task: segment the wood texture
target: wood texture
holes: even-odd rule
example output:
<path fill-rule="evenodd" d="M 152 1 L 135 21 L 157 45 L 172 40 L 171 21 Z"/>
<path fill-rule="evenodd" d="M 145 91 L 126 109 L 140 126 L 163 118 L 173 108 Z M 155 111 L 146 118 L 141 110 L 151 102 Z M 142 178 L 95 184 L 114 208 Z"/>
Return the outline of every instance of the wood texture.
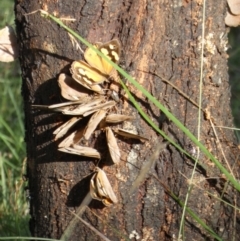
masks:
<path fill-rule="evenodd" d="M 68 119 L 58 114 L 49 113 L 31 108 L 32 104 L 42 104 L 46 105 L 62 102 L 57 82 L 57 78 L 60 73 L 68 73 L 73 60 L 83 59 L 82 53 L 73 47 L 66 32 L 51 20 L 43 18 L 37 13 L 28 16 L 24 15 L 40 8 L 62 18 L 75 18 L 76 22 L 66 22 L 67 25 L 91 42 L 106 42 L 117 37 L 122 44 L 122 53 L 120 65 L 175 115 L 196 136 L 198 127 L 198 108 L 191 103 L 175 89 L 156 75 L 162 76 L 198 103 L 199 97 L 199 89 L 203 8 L 202 1 L 76 1 L 35 1 L 23 0 L 15 3 L 17 31 L 20 45 L 20 58 L 23 82 L 23 93 L 26 121 L 26 141 L 27 145 L 29 186 L 32 198 L 30 202 L 30 228 L 33 236 L 43 237 L 60 238 L 73 216 L 69 211 L 75 211 L 88 192 L 91 169 L 94 162 L 89 158 L 75 156 L 58 152 L 52 133 L 58 126 Z M 130 140 L 120 139 L 121 161 L 117 165 L 111 166 L 107 164 L 107 158 L 103 160 L 106 164 L 105 171 L 117 196 L 118 204 L 106 209 L 99 201 L 93 201 L 82 217 L 111 240 L 127 240 L 135 229 L 142 240 L 170 240 L 178 235 L 182 209 L 166 192 L 162 183 L 183 200 L 186 196 L 188 185 L 194 163 L 188 158 L 171 146 L 162 152 L 150 174 L 141 186 L 130 197 L 128 192 L 137 176 L 141 167 L 154 151 L 154 146 L 164 140 L 143 121 L 131 104 L 126 101 L 119 108 L 122 114 L 135 116 L 132 127 L 151 140 L 143 143 Z M 227 39 L 224 18 L 226 7 L 224 1 L 217 4 L 212 0 L 207 2 L 206 10 L 203 89 L 202 105 L 209 110 L 216 126 L 233 126 L 229 102 L 230 96 L 227 69 Z M 219 196 L 223 191 L 221 173 L 201 152 L 200 161 L 206 170 L 198 169 L 194 179 L 200 187 L 194 186 L 189 199 L 188 206 L 226 241 L 232 239 L 239 227 L 239 222 L 234 223 L 234 210 L 206 193 L 207 191 Z M 238 168 L 236 161 L 238 151 L 232 130 L 217 129 L 220 144 L 217 142 L 210 123 L 202 114 L 200 141 L 221 161 L 224 162 L 219 147 L 221 143 L 230 166 L 236 165 L 234 171 Z M 194 151 L 196 148 L 177 127 L 167 120 L 161 112 L 144 98 L 143 94 L 129 85 L 130 89 L 144 110 L 151 116 L 152 120 L 184 149 Z M 211 240 L 211 236 L 187 215 L 184 228 L 186 240 Z M 69 240 L 100 240 L 91 230 L 79 221 Z M 107 147 L 104 136 L 91 139 L 90 145 L 105 154 Z M 234 191 L 229 186 L 223 196 L 234 205 Z"/>

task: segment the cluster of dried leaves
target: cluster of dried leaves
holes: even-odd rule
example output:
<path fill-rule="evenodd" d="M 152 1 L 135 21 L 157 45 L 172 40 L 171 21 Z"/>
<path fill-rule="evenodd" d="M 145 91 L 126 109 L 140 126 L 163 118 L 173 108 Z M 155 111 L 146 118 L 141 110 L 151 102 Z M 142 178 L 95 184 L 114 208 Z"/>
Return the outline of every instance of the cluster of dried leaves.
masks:
<path fill-rule="evenodd" d="M 121 156 L 117 140 L 115 134 L 128 138 L 132 138 L 144 141 L 148 140 L 142 136 L 130 132 L 117 127 L 118 124 L 127 121 L 131 121 L 135 118 L 132 116 L 120 114 L 118 110 L 118 106 L 123 100 L 119 97 L 121 88 L 117 78 L 112 76 L 116 76 L 115 69 L 105 60 L 97 55 L 92 49 L 88 48 L 84 54 L 86 62 L 82 61 L 74 61 L 71 66 L 70 70 L 72 77 L 62 73 L 58 79 L 58 83 L 61 90 L 61 95 L 69 101 L 63 103 L 46 106 L 34 106 L 37 107 L 46 108 L 53 111 L 72 116 L 74 116 L 57 128 L 54 132 L 55 140 L 65 137 L 58 146 L 58 150 L 67 153 L 94 158 L 99 160 L 103 158 L 97 149 L 89 146 L 90 141 L 92 136 L 96 137 L 98 132 L 105 133 L 108 150 L 113 164 L 119 163 Z M 103 204 L 108 206 L 118 201 L 113 191 L 110 183 L 104 171 L 97 166 L 90 182 L 90 193 L 92 198 L 102 201 Z M 118 40 L 113 40 L 104 44 L 99 43 L 94 46 L 115 63 L 119 60 L 120 49 Z M 87 117 L 89 119 L 86 125 L 72 132 L 71 129 L 78 123 Z"/>
<path fill-rule="evenodd" d="M 120 151 L 115 134 L 144 141 L 148 139 L 141 136 L 116 127 L 116 125 L 125 121 L 131 121 L 135 118 L 133 116 L 123 115 L 118 113 L 117 104 L 122 101 L 119 97 L 120 87 L 119 78 L 116 71 L 110 63 L 98 55 L 94 49 L 87 48 L 84 55 L 86 62 L 82 60 L 73 62 L 70 69 L 72 77 L 62 73 L 59 77 L 58 81 L 62 97 L 69 101 L 48 106 L 36 106 L 34 107 L 44 108 L 67 115 L 74 116 L 69 120 L 58 127 L 54 132 L 55 140 L 65 137 L 58 146 L 58 150 L 67 153 L 94 158 L 99 160 L 102 159 L 101 153 L 96 149 L 87 145 L 96 130 L 105 131 L 109 153 L 113 163 L 116 164 L 120 161 Z M 90 183 L 90 193 L 93 198 L 101 201 L 107 206 L 118 201 L 115 195 L 104 171 L 97 167 Z M 7 26 L 0 31 L 0 61 L 8 62 L 12 61 L 18 57 L 18 48 L 16 36 L 12 27 Z M 115 63 L 119 63 L 120 53 L 120 43 L 116 38 L 106 43 L 97 43 L 93 46 L 109 59 Z M 89 116 L 91 116 L 86 126 L 68 134 L 76 124 Z"/>

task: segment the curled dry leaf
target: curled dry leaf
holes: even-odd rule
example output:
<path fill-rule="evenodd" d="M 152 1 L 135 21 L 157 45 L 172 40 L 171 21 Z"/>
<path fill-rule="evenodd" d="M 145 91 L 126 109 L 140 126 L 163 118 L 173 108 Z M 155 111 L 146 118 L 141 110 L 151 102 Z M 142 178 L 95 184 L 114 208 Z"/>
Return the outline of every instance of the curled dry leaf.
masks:
<path fill-rule="evenodd" d="M 98 111 L 90 118 L 90 119 L 84 131 L 84 135 L 83 136 L 85 140 L 89 140 L 90 137 L 93 132 L 94 132 L 98 125 L 105 116 L 106 116 L 107 112 L 107 111 L 102 109 Z"/>
<path fill-rule="evenodd" d="M 61 95 L 66 99 L 72 101 L 83 100 L 89 97 L 90 91 L 78 84 L 74 79 L 67 75 L 63 73 L 62 72 L 59 76 L 58 81 L 59 86 L 61 90 Z"/>
<path fill-rule="evenodd" d="M 96 98 L 92 100 L 91 99 L 88 103 L 84 103 L 80 105 L 73 109 L 69 109 L 62 111 L 63 114 L 68 115 L 81 115 L 85 116 L 90 115 L 85 113 L 88 113 L 90 111 L 96 112 L 98 110 L 97 108 L 103 100 L 100 98 Z M 94 109 L 95 111 L 92 110 Z"/>
<path fill-rule="evenodd" d="M 18 48 L 17 39 L 14 31 L 12 27 L 8 26 L 6 26 L 6 27 L 0 30 L 0 61 L 3 62 L 11 62 L 15 60 L 18 56 Z"/>
<path fill-rule="evenodd" d="M 48 109 L 50 109 L 57 112 L 61 112 L 66 115 L 78 115 L 80 116 L 85 114 L 85 112 L 88 112 L 94 110 L 92 109 L 98 109 L 96 108 L 103 100 L 104 102 L 104 98 L 99 96 L 94 98 L 93 97 L 89 98 L 87 98 L 84 100 L 80 100 L 73 102 L 66 102 L 58 104 L 56 104 L 48 106 Z M 38 106 L 36 107 L 40 107 L 42 106 Z M 93 111 L 95 112 L 97 110 Z"/>
<path fill-rule="evenodd" d="M 93 105 L 94 106 L 96 102 L 98 103 L 102 102 L 99 100 L 95 102 L 89 99 L 89 103 L 87 103 L 87 100 L 83 101 L 84 100 L 80 100 L 73 102 L 65 102 L 57 104 L 49 105 L 50 106 L 44 105 L 32 105 L 33 108 L 46 109 L 51 110 L 55 112 L 61 112 L 62 114 L 69 115 L 77 115 L 81 116 L 82 115 L 87 111 L 92 110 L 91 106 Z"/>
<path fill-rule="evenodd" d="M 69 146 L 71 147 L 59 148 L 59 151 L 66 152 L 66 153 L 78 155 L 83 156 L 99 159 L 101 158 L 100 154 L 96 149 L 89 147 L 82 146 L 78 145 L 74 144 L 76 145 Z"/>
<path fill-rule="evenodd" d="M 130 116 L 118 114 L 111 114 L 107 115 L 106 119 L 105 119 L 107 123 L 111 123 L 115 124 L 120 123 L 126 121 L 131 121 L 135 118 L 132 116 Z"/>
<path fill-rule="evenodd" d="M 48 105 L 32 105 L 33 108 L 46 109 L 52 110 L 57 112 L 61 112 L 66 109 L 73 108 L 79 105 L 80 104 L 84 103 L 84 101 L 82 100 L 77 100 L 79 101 L 71 102 L 73 101 L 69 102 L 64 102 L 56 104 Z"/>
<path fill-rule="evenodd" d="M 119 128 L 115 130 L 114 131 L 114 132 L 121 136 L 129 138 L 136 139 L 143 141 L 148 141 L 149 139 L 137 134 L 131 133 L 133 132 L 127 131 Z"/>
<path fill-rule="evenodd" d="M 240 25 L 240 15 L 233 15 L 228 12 L 227 13 L 227 14 L 225 18 L 225 24 L 230 27 L 236 27 Z"/>
<path fill-rule="evenodd" d="M 78 129 L 80 130 L 75 131 L 65 138 L 58 146 L 60 148 L 64 148 L 68 147 L 77 143 L 79 143 L 83 136 L 83 131 L 85 130 L 81 129 Z"/>
<path fill-rule="evenodd" d="M 74 126 L 76 123 L 82 119 L 82 117 L 74 117 L 72 118 L 57 128 L 53 133 L 55 136 L 55 140 L 57 140 L 62 137 L 68 132 L 70 128 Z"/>
<path fill-rule="evenodd" d="M 90 183 L 90 194 L 92 198 L 97 200 L 102 201 L 102 202 L 105 206 L 109 206 L 114 203 L 117 203 L 117 198 L 113 191 L 112 187 L 104 171 L 101 169 L 97 167 L 95 172 L 96 172 L 92 177 Z"/>
<path fill-rule="evenodd" d="M 240 0 L 229 0 L 227 1 L 232 14 L 235 15 L 240 15 Z"/>
<path fill-rule="evenodd" d="M 83 116 L 87 116 L 95 112 L 100 109 L 107 110 L 115 106 L 116 104 L 116 102 L 114 101 L 107 101 L 107 102 L 97 105 L 92 108 L 92 110 L 86 111 L 83 115 Z"/>
<path fill-rule="evenodd" d="M 110 127 L 107 127 L 106 130 L 106 135 L 109 152 L 112 160 L 116 165 L 120 160 L 120 151 L 118 146 L 117 141 Z"/>

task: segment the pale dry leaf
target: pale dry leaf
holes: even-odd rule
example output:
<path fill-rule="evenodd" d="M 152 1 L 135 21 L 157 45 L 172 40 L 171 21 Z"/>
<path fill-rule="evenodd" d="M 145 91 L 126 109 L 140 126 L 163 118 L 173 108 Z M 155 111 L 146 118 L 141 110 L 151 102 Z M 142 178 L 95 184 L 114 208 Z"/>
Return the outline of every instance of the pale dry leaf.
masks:
<path fill-rule="evenodd" d="M 99 159 L 101 158 L 100 154 L 96 149 L 89 147 L 82 146 L 78 145 L 72 145 L 72 146 L 64 148 L 59 148 L 58 150 L 62 152 L 66 152 L 66 153 L 78 155 L 83 156 Z"/>
<path fill-rule="evenodd" d="M 105 206 L 109 206 L 114 203 L 117 203 L 118 201 L 116 196 L 113 191 L 112 187 L 104 171 L 101 169 L 97 167 L 96 168 L 96 172 L 91 179 L 90 184 L 90 194 L 92 198 L 98 200 L 102 201 Z"/>
<path fill-rule="evenodd" d="M 240 0 L 227 0 L 228 4 L 232 14 L 235 15 L 240 15 Z"/>
<path fill-rule="evenodd" d="M 240 15 L 233 15 L 228 12 L 227 13 L 227 14 L 225 18 L 225 24 L 230 27 L 236 27 L 240 25 Z"/>
<path fill-rule="evenodd" d="M 65 108 L 65 107 L 70 108 L 76 106 L 78 106 L 80 104 L 86 103 L 82 100 L 79 100 L 74 102 L 72 101 L 59 103 L 57 104 L 53 104 L 48 106 L 40 105 L 33 105 L 33 107 L 43 108 L 47 107 L 50 111 L 51 110 L 58 112 L 61 112 L 66 109 Z"/>
<path fill-rule="evenodd" d="M 66 115 L 82 115 L 87 111 L 92 110 L 93 106 L 94 107 L 103 101 L 105 99 L 102 97 L 98 97 L 96 98 L 90 97 L 76 101 L 65 102 L 51 105 L 50 106 L 38 105 L 34 105 L 32 106 L 36 108 L 47 109 L 52 110 L 57 112 L 61 112 Z"/>
<path fill-rule="evenodd" d="M 116 129 L 112 130 L 119 135 L 120 135 L 127 138 L 137 139 L 143 141 L 148 141 L 149 139 L 140 135 L 136 134 L 126 130 L 118 128 L 119 129 L 114 130 Z"/>
<path fill-rule="evenodd" d="M 116 105 L 116 102 L 114 101 L 108 101 L 103 103 L 102 103 L 98 105 L 97 105 L 87 112 L 84 113 L 83 116 L 87 116 L 95 112 L 100 109 L 107 110 L 108 110 Z"/>
<path fill-rule="evenodd" d="M 81 115 L 85 116 L 90 115 L 87 113 L 91 112 L 91 113 L 95 112 L 101 108 L 102 107 L 99 107 L 104 99 L 100 96 L 96 97 L 98 98 L 93 98 L 91 99 L 87 102 L 82 103 L 81 105 L 76 106 L 76 108 L 70 108 L 63 111 L 62 112 L 63 114 L 68 115 Z"/>
<path fill-rule="evenodd" d="M 85 130 L 81 129 L 78 129 L 80 130 L 77 130 L 72 133 L 63 140 L 58 146 L 58 148 L 66 148 L 77 143 L 79 143 L 83 136 L 83 131 Z"/>
<path fill-rule="evenodd" d="M 120 102 L 120 100 L 119 96 L 117 92 L 113 90 L 114 91 L 111 91 L 110 97 L 111 95 L 112 99 L 118 103 Z"/>
<path fill-rule="evenodd" d="M 57 128 L 53 133 L 55 136 L 55 140 L 57 140 L 65 135 L 69 130 L 71 128 L 79 121 L 83 118 L 81 117 L 74 117 L 72 118 Z"/>
<path fill-rule="evenodd" d="M 72 101 L 83 100 L 87 98 L 91 93 L 91 92 L 82 86 L 77 83 L 74 79 L 67 75 L 63 73 L 62 72 L 59 76 L 58 81 L 59 86 L 61 90 L 61 95 L 66 99 Z"/>
<path fill-rule="evenodd" d="M 120 160 L 120 150 L 118 146 L 117 141 L 110 127 L 106 127 L 106 135 L 109 152 L 112 160 L 116 165 Z"/>
<path fill-rule="evenodd" d="M 85 140 L 89 140 L 90 137 L 97 127 L 98 125 L 105 116 L 106 116 L 107 112 L 106 110 L 100 109 L 102 110 L 98 110 L 90 119 L 84 131 L 84 135 L 83 136 Z"/>
<path fill-rule="evenodd" d="M 111 123 L 115 124 L 120 123 L 126 121 L 131 121 L 135 118 L 132 116 L 130 116 L 118 114 L 109 114 L 108 116 L 107 114 L 106 121 L 107 123 Z"/>
<path fill-rule="evenodd" d="M 6 27 L 0 30 L 0 61 L 3 62 L 11 62 L 18 58 L 18 48 L 17 39 L 14 31 L 12 27 L 10 26 L 6 26 Z"/>

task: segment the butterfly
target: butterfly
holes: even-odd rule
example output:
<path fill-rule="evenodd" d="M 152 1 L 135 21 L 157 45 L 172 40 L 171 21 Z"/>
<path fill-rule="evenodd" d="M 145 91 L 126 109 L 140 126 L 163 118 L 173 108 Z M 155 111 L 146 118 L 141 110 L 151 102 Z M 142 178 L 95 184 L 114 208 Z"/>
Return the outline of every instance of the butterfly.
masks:
<path fill-rule="evenodd" d="M 101 57 L 91 48 L 87 48 L 84 54 L 85 62 L 81 60 L 79 61 L 75 61 L 72 63 L 70 71 L 71 71 L 73 79 L 74 79 L 79 83 L 85 87 L 101 94 L 103 94 L 101 89 L 99 89 L 99 84 L 111 77 L 116 73 L 116 71 L 113 66 Z M 114 39 L 104 44 L 100 43 L 97 43 L 93 46 L 105 55 L 105 56 L 115 63 L 119 63 L 120 53 L 120 42 L 116 39 Z"/>

